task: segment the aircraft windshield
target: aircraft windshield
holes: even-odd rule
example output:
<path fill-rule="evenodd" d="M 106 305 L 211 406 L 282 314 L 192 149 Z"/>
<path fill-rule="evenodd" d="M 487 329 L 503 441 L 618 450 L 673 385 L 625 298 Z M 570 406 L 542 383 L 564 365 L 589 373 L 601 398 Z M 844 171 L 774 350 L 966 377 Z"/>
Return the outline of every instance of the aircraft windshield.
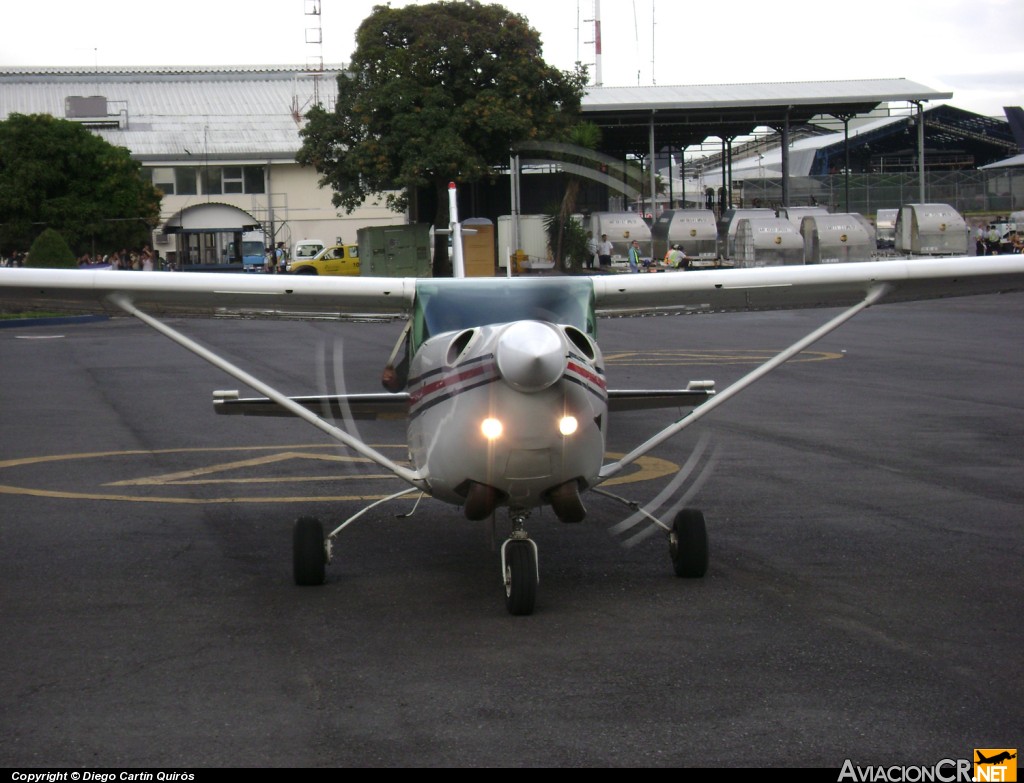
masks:
<path fill-rule="evenodd" d="M 589 278 L 561 278 L 515 279 L 499 278 L 428 280 L 418 280 L 413 330 L 414 345 L 418 346 L 429 337 L 443 332 L 479 326 L 526 320 L 536 320 L 573 326 L 590 335 L 595 335 L 593 288 Z"/>

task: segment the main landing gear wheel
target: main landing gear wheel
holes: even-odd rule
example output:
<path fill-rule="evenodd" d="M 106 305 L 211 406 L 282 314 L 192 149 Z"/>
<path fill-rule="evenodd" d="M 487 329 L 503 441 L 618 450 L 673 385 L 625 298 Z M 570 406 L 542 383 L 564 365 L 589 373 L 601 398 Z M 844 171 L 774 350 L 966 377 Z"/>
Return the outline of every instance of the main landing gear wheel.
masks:
<path fill-rule="evenodd" d="M 323 527 L 320 521 L 313 517 L 300 517 L 295 523 L 293 533 L 293 572 L 296 585 L 305 586 L 323 585 L 326 578 L 326 552 Z"/>
<path fill-rule="evenodd" d="M 670 554 L 676 576 L 683 578 L 699 578 L 705 576 L 708 565 L 708 541 L 704 516 L 700 510 L 686 508 L 677 513 L 669 536 Z"/>
<path fill-rule="evenodd" d="M 508 540 L 504 547 L 504 575 L 507 609 L 510 614 L 519 616 L 532 614 L 535 606 L 536 592 L 538 580 L 537 553 L 534 543 L 529 540 Z"/>

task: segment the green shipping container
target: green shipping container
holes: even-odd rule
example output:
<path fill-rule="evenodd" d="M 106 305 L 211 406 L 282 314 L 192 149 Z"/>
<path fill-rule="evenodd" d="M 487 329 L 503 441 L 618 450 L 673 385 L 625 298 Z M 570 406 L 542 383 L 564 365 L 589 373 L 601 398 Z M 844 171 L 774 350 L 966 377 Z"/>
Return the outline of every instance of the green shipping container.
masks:
<path fill-rule="evenodd" d="M 367 227 L 358 230 L 357 239 L 361 264 L 360 274 L 364 276 L 395 277 L 432 277 L 432 272 L 429 224 L 418 223 L 406 225 Z"/>

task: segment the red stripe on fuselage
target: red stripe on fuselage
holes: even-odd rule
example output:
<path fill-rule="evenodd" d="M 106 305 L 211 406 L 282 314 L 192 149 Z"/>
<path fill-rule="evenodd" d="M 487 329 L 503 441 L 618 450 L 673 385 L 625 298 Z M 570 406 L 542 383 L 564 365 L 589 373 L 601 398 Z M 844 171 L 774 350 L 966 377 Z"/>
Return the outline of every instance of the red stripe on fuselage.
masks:
<path fill-rule="evenodd" d="M 427 396 L 465 381 L 482 375 L 489 370 L 493 369 L 494 365 L 481 365 L 465 371 L 450 375 L 446 375 L 438 380 L 424 384 L 420 388 L 410 392 L 410 403 L 415 405 Z"/>
<path fill-rule="evenodd" d="M 604 391 L 606 390 L 606 383 L 604 378 L 594 373 L 586 367 L 571 361 L 567 365 L 567 370 L 575 373 Z"/>

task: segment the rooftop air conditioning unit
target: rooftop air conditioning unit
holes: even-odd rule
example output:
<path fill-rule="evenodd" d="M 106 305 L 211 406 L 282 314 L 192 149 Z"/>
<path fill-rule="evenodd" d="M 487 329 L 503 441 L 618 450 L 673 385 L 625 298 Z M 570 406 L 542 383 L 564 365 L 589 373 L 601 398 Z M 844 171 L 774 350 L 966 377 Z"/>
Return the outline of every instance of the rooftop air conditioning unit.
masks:
<path fill-rule="evenodd" d="M 95 118 L 107 116 L 107 100 L 105 96 L 68 96 L 65 100 L 65 118 Z"/>

